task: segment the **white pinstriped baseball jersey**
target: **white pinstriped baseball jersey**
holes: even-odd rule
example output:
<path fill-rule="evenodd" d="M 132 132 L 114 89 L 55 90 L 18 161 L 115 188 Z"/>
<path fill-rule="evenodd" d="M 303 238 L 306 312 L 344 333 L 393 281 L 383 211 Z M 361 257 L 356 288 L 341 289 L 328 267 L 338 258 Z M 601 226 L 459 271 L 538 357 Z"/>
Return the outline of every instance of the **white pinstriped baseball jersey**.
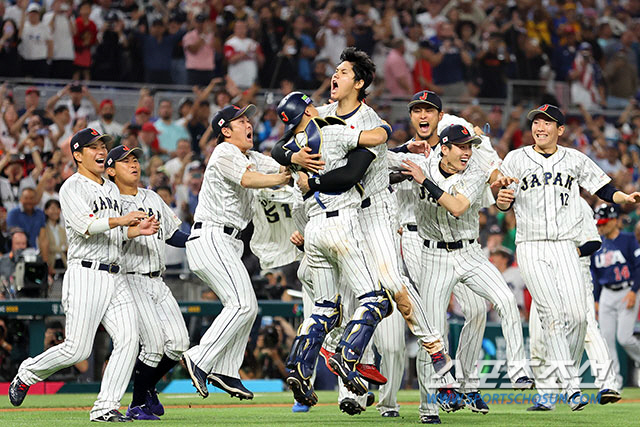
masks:
<path fill-rule="evenodd" d="M 504 175 L 520 179 L 518 184 L 512 184 L 511 188 L 515 188 L 515 201 L 513 205 L 517 220 L 516 242 L 543 240 L 576 240 L 578 229 L 577 225 L 581 220 L 580 187 L 593 194 L 611 180 L 592 160 L 578 150 L 559 146 L 553 155 L 546 157 L 534 150 L 533 145 L 510 151 L 504 159 L 500 169 Z"/>
<path fill-rule="evenodd" d="M 302 258 L 303 253 L 294 246 L 289 240 L 291 235 L 296 229 L 293 217 L 293 207 L 300 195 L 291 186 L 285 186 L 275 189 L 262 189 L 254 191 L 254 214 L 253 219 L 254 231 L 250 243 L 251 251 L 259 258 L 261 269 L 269 269 L 287 265 Z"/>
<path fill-rule="evenodd" d="M 369 166 L 363 178 L 362 182 L 364 189 L 363 199 L 386 189 L 389 184 L 387 158 L 387 144 L 382 144 L 369 149 L 376 157 Z M 383 122 L 374 110 L 365 103 L 361 103 L 358 108 L 348 115 L 339 117 L 336 113 L 338 106 L 338 102 L 316 108 L 321 117 L 336 116 L 342 119 L 346 122 L 348 128 L 358 130 L 356 131 L 370 130 L 383 124 Z"/>
<path fill-rule="evenodd" d="M 166 247 L 165 240 L 169 239 L 179 227 L 181 222 L 170 207 L 162 200 L 158 194 L 150 190 L 139 188 L 136 196 L 126 195 L 121 195 L 123 212 L 127 213 L 136 210 L 144 211 L 150 216 L 155 215 L 156 220 L 161 224 L 157 233 L 151 236 L 141 236 L 124 243 L 122 266 L 125 272 L 147 273 L 165 270 L 165 253 Z"/>
<path fill-rule="evenodd" d="M 197 207 L 194 216 L 194 222 L 205 222 L 230 226 L 238 230 L 243 230 L 251 219 L 252 215 L 252 192 L 242 187 L 240 183 L 242 178 L 248 167 L 252 170 L 264 173 L 278 173 L 280 165 L 272 158 L 253 151 L 247 151 L 246 155 L 241 152 L 239 148 L 229 142 L 222 142 L 216 148 L 210 158 L 206 169 Z"/>
<path fill-rule="evenodd" d="M 581 217 L 581 223 L 578 227 L 579 233 L 576 241 L 579 246 L 589 241 L 602 241 L 597 229 L 596 222 L 594 218 L 594 212 L 586 200 L 581 197 L 579 201 Z M 590 260 L 590 257 L 580 257 L 584 259 Z"/>
<path fill-rule="evenodd" d="M 397 204 L 397 212 L 398 222 L 400 226 L 404 226 L 408 224 L 416 224 L 415 208 L 416 206 L 416 196 L 413 181 L 405 180 L 393 186 Z"/>
<path fill-rule="evenodd" d="M 320 148 L 320 152 L 325 163 L 324 169 L 319 172 L 320 175 L 343 166 L 347 163 L 346 155 L 350 151 L 357 147 L 360 132 L 343 125 L 333 125 L 329 126 L 324 126 L 321 131 L 322 139 L 322 144 Z M 305 201 L 306 211 L 309 217 L 315 216 L 325 212 L 348 208 L 358 208 L 362 198 L 354 186 L 353 188 L 339 194 L 330 194 L 317 192 Z"/>
<path fill-rule="evenodd" d="M 88 260 L 108 264 L 120 262 L 123 231 L 127 228 L 115 227 L 106 232 L 91 235 L 85 234 L 90 224 L 98 218 L 122 217 L 122 205 L 120 193 L 116 185 L 107 179 L 103 179 L 102 185 L 76 172 L 65 181 L 59 192 L 61 207 L 64 214 L 65 228 L 68 241 L 68 260 Z"/>
<path fill-rule="evenodd" d="M 473 146 L 473 154 L 475 159 L 484 171 L 491 172 L 499 167 L 502 161 L 493 147 L 490 138 L 486 135 L 480 135 L 481 143 Z M 456 124 L 462 125 L 464 127 L 469 131 L 471 135 L 476 135 L 474 129 L 473 125 L 463 118 L 453 115 L 445 113 L 438 124 L 438 135 L 447 127 Z"/>
<path fill-rule="evenodd" d="M 438 156 L 431 156 L 420 164 L 425 176 L 446 192 L 452 195 L 462 194 L 470 201 L 470 207 L 458 219 L 452 215 L 443 207 L 438 204 L 423 186 L 414 185 L 414 191 L 419 200 L 415 210 L 419 234 L 422 239 L 437 241 L 454 242 L 460 240 L 468 240 L 477 239 L 479 234 L 479 217 L 478 212 L 481 207 L 482 196 L 486 186 L 487 174 L 474 162 L 472 157 L 464 171 L 447 177 L 443 176 L 440 170 L 439 164 L 442 159 Z"/>

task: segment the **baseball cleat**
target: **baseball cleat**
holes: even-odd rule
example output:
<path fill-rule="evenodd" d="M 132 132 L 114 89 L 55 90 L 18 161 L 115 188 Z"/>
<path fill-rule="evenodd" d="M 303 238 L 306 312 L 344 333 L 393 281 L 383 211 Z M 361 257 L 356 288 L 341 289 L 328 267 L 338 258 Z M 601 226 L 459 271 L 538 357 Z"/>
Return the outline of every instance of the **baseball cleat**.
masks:
<path fill-rule="evenodd" d="M 126 416 L 134 420 L 160 420 L 160 418 L 152 413 L 150 409 L 145 405 L 139 405 L 141 406 L 129 407 L 126 412 Z"/>
<path fill-rule="evenodd" d="M 580 411 L 589 403 L 588 396 L 583 395 L 579 390 L 571 395 L 568 399 L 568 404 L 572 411 Z"/>
<path fill-rule="evenodd" d="M 421 415 L 420 420 L 421 423 L 426 424 L 441 424 L 441 421 L 438 415 Z"/>
<path fill-rule="evenodd" d="M 25 383 L 17 376 L 16 376 L 10 385 L 8 394 L 10 401 L 13 406 L 20 406 L 23 402 L 26 396 L 30 386 Z"/>
<path fill-rule="evenodd" d="M 338 354 L 335 354 L 329 358 L 329 364 L 336 372 L 342 378 L 345 388 L 355 394 L 361 396 L 368 392 L 367 387 L 354 368 L 355 363 L 345 361 L 342 356 Z"/>
<path fill-rule="evenodd" d="M 310 408 L 310 406 L 308 406 L 296 401 L 293 405 L 292 408 L 292 412 L 295 413 L 304 413 L 309 412 Z"/>
<path fill-rule="evenodd" d="M 355 399 L 350 398 L 346 398 L 339 402 L 341 403 L 339 405 L 341 411 L 346 413 L 352 416 L 357 415 L 364 411 L 367 408 L 363 408 Z"/>
<path fill-rule="evenodd" d="M 553 409 L 540 403 L 535 403 L 534 405 L 528 408 L 527 407 L 527 411 L 536 412 L 543 412 L 550 411 Z"/>
<path fill-rule="evenodd" d="M 443 350 L 439 351 L 430 355 L 434 370 L 437 376 L 441 377 L 451 370 L 453 366 L 453 362 L 449 355 Z"/>
<path fill-rule="evenodd" d="M 252 392 L 245 387 L 239 379 L 220 374 L 211 373 L 207 377 L 209 383 L 225 391 L 233 397 L 237 397 L 241 400 L 248 399 L 253 399 L 254 396 Z"/>
<path fill-rule="evenodd" d="M 187 370 L 192 380 L 194 386 L 202 397 L 205 398 L 209 395 L 206 382 L 207 374 L 194 363 L 186 353 L 183 353 L 182 359 Z"/>
<path fill-rule="evenodd" d="M 151 413 L 157 416 L 161 416 L 164 415 L 164 408 L 158 397 L 158 393 L 156 389 L 147 391 L 145 398 L 145 404 L 147 408 L 151 411 Z"/>
<path fill-rule="evenodd" d="M 455 390 L 448 388 L 442 388 L 438 390 L 436 396 L 436 400 L 441 410 L 442 410 L 448 413 L 457 411 L 465 407 L 465 399 L 463 395 Z"/>
<path fill-rule="evenodd" d="M 291 370 L 286 379 L 287 384 L 293 392 L 295 400 L 300 403 L 309 407 L 314 405 L 318 402 L 318 398 L 309 379 L 305 379 L 295 370 Z"/>
<path fill-rule="evenodd" d="M 597 400 L 599 404 L 604 405 L 610 403 L 614 403 L 618 402 L 621 398 L 621 394 L 617 391 L 612 389 L 604 389 L 600 390 L 597 396 Z"/>
<path fill-rule="evenodd" d="M 363 364 L 359 363 L 356 365 L 356 369 L 364 379 L 373 384 L 379 385 L 383 385 L 387 383 L 387 378 L 383 376 L 375 366 L 371 364 Z M 338 375 L 333 368 L 329 365 L 329 360 L 335 353 L 328 350 L 321 346 L 320 354 L 323 358 L 327 367 L 334 375 Z"/>
<path fill-rule="evenodd" d="M 535 383 L 533 379 L 527 376 L 522 376 L 517 379 L 513 384 L 513 388 L 517 390 L 530 390 L 534 388 L 535 387 Z"/>
<path fill-rule="evenodd" d="M 375 394 L 371 391 L 369 391 L 368 393 L 367 391 L 366 407 L 368 407 L 372 406 L 375 402 Z"/>
<path fill-rule="evenodd" d="M 485 414 L 489 412 L 489 408 L 482 398 L 481 394 L 478 392 L 471 392 L 466 394 L 465 399 L 465 403 L 467 408 L 469 408 L 472 412 Z"/>
<path fill-rule="evenodd" d="M 395 410 L 388 410 L 390 411 L 386 411 L 381 414 L 382 417 L 390 417 L 392 418 L 399 417 L 399 412 Z"/>
<path fill-rule="evenodd" d="M 122 415 L 118 410 L 114 409 L 102 415 L 97 417 L 90 420 L 92 422 L 130 422 L 134 420 L 127 416 Z"/>

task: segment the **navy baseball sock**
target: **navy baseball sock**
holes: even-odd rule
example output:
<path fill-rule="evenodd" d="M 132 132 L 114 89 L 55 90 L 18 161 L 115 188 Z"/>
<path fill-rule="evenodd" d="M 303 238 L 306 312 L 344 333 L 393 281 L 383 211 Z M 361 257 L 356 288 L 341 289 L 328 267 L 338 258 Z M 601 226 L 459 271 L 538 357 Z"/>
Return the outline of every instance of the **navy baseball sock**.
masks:
<path fill-rule="evenodd" d="M 162 377 L 163 377 L 179 362 L 170 358 L 165 354 L 162 358 L 158 365 L 154 370 L 152 374 L 148 383 L 148 390 L 153 390 Z"/>
<path fill-rule="evenodd" d="M 132 407 L 139 406 L 145 403 L 146 393 L 149 388 L 149 385 L 153 377 L 156 368 L 154 368 L 146 364 L 139 359 L 137 359 L 134 369 L 134 375 L 133 398 L 130 406 Z"/>

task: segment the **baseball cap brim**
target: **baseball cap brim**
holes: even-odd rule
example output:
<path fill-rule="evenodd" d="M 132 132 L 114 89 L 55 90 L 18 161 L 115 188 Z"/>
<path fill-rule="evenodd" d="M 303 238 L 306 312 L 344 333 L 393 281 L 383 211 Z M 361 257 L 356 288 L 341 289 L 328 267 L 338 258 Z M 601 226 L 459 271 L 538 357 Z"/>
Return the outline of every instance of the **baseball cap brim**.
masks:
<path fill-rule="evenodd" d="M 250 118 L 251 117 L 257 112 L 257 108 L 254 104 L 250 104 L 237 111 L 235 115 L 228 121 L 232 121 L 244 115 Z"/>
<path fill-rule="evenodd" d="M 138 147 L 133 147 L 135 148 L 130 148 L 129 150 L 123 151 L 119 158 L 113 158 L 114 162 L 116 162 L 120 161 L 133 154 L 136 158 L 140 159 L 143 155 L 143 151 Z M 110 166 L 108 167 L 112 167 L 114 166 Z"/>
<path fill-rule="evenodd" d="M 425 100 L 414 100 L 408 103 L 408 108 L 410 111 L 412 107 L 419 104 L 425 104 L 436 109 L 436 110 L 441 111 L 441 108 L 435 104 L 427 101 Z"/>
<path fill-rule="evenodd" d="M 93 138 L 88 142 L 81 147 L 80 148 L 88 146 L 96 142 L 97 141 L 102 140 L 106 143 L 112 142 L 114 140 L 112 136 L 107 134 L 102 134 Z"/>
<path fill-rule="evenodd" d="M 531 110 L 527 115 L 527 119 L 533 121 L 537 115 L 541 114 L 544 115 L 554 121 L 562 125 L 558 120 L 546 112 L 536 109 L 535 110 Z"/>
<path fill-rule="evenodd" d="M 473 135 L 471 135 L 463 139 L 455 141 L 450 140 L 449 143 L 458 145 L 467 144 L 471 144 L 473 145 L 480 144 L 482 140 L 479 136 Z"/>
<path fill-rule="evenodd" d="M 606 224 L 615 218 L 601 218 L 596 220 L 596 225 L 602 225 Z"/>

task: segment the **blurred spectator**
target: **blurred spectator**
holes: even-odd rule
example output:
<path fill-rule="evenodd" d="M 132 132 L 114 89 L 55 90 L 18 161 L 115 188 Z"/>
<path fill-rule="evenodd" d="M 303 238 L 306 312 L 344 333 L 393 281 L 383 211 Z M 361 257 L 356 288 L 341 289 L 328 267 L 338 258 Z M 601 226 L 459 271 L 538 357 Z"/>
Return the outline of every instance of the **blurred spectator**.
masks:
<path fill-rule="evenodd" d="M 15 21 L 11 19 L 5 19 L 2 23 L 2 34 L 0 38 L 0 75 L 8 77 L 17 77 L 21 75 L 20 64 L 20 60 L 18 48 L 20 41 L 18 28 Z"/>
<path fill-rule="evenodd" d="M 159 118 L 154 123 L 156 129 L 159 133 L 158 138 L 160 146 L 163 150 L 171 153 L 176 151 L 178 142 L 181 139 L 185 139 L 189 140 L 190 136 L 186 129 L 183 125 L 177 123 L 172 120 L 173 111 L 171 101 L 168 99 L 161 99 L 158 105 L 158 114 Z"/>
<path fill-rule="evenodd" d="M 186 248 L 179 248 L 166 244 L 165 249 L 166 258 L 165 262 L 167 271 L 180 271 L 185 268 L 186 258 Z M 155 190 L 162 199 L 174 212 L 174 213 L 180 217 L 180 211 L 176 205 L 171 186 L 166 185 L 155 188 Z M 185 232 L 190 232 L 190 225 L 184 221 L 179 228 Z"/>
<path fill-rule="evenodd" d="M 174 154 L 175 156 L 164 164 L 164 169 L 173 185 L 182 183 L 183 177 L 186 169 L 193 159 L 194 154 L 191 148 L 191 142 L 186 138 L 184 139 L 178 139 L 177 146 Z"/>
<path fill-rule="evenodd" d="M 74 64 L 75 70 L 72 77 L 77 80 L 81 79 L 90 80 L 91 54 L 91 50 L 97 41 L 98 30 L 96 24 L 89 17 L 91 10 L 91 3 L 88 1 L 83 1 L 78 8 L 78 16 L 76 19 L 76 31 L 74 37 L 74 43 L 75 51 Z"/>
<path fill-rule="evenodd" d="M 54 96 L 47 101 L 47 108 L 51 108 L 53 104 L 57 106 L 63 105 L 67 107 L 69 111 L 71 119 L 73 120 L 79 117 L 84 117 L 88 119 L 95 116 L 97 110 L 99 110 L 99 105 L 97 101 L 93 96 L 87 87 L 78 82 L 73 82 L 65 87 Z"/>
<path fill-rule="evenodd" d="M 373 29 L 373 21 L 365 15 L 361 13 L 357 13 L 354 18 L 354 24 L 348 38 L 350 42 L 349 44 L 366 53 L 371 57 L 373 55 L 376 44 L 376 38 Z"/>
<path fill-rule="evenodd" d="M 184 35 L 182 42 L 185 54 L 185 62 L 187 73 L 187 83 L 190 85 L 198 85 L 205 86 L 212 80 L 215 64 L 214 60 L 216 40 L 213 30 L 205 15 L 201 14 L 194 19 L 194 29 Z"/>
<path fill-rule="evenodd" d="M 67 381 L 69 382 L 78 381 L 79 376 L 85 373 L 89 370 L 89 364 L 88 360 L 84 360 L 64 369 L 58 371 L 49 377 L 53 381 Z M 65 339 L 65 334 L 63 325 L 59 321 L 47 322 L 44 338 L 44 349 L 45 351 L 52 347 L 63 343 Z"/>
<path fill-rule="evenodd" d="M 94 59 L 92 62 L 92 77 L 96 80 L 121 80 L 127 75 L 128 71 L 124 53 L 128 47 L 128 40 L 125 34 L 125 27 L 124 21 L 120 19 L 117 13 L 111 12 L 105 18 L 104 30 L 99 38 L 94 54 Z"/>
<path fill-rule="evenodd" d="M 564 36 L 560 43 L 554 47 L 552 58 L 552 66 L 555 73 L 555 79 L 558 81 L 565 81 L 569 82 L 570 78 L 569 74 L 572 69 L 577 50 L 578 45 L 574 29 L 570 27 L 564 27 Z"/>
<path fill-rule="evenodd" d="M 12 154 L 3 156 L 0 160 L 0 173 L 3 172 L 6 174 L 6 178 L 0 175 L 0 194 L 2 206 L 6 208 L 8 212 L 19 206 L 20 195 L 26 187 L 35 188 L 36 186 L 35 175 L 30 175 L 24 178 L 24 155 Z"/>
<path fill-rule="evenodd" d="M 182 29 L 173 34 L 169 34 L 163 20 L 161 19 L 154 19 L 147 33 L 136 32 L 135 35 L 141 43 L 144 69 L 145 71 L 145 81 L 151 83 L 168 84 L 172 84 L 170 69 L 173 49 L 182 39 L 186 32 Z"/>
<path fill-rule="evenodd" d="M 185 85 L 187 84 L 187 80 L 185 52 L 183 45 L 183 41 L 175 45 L 172 51 L 171 68 L 171 77 L 174 84 Z M 181 30 L 183 24 L 186 16 L 182 13 L 170 13 L 168 26 L 170 34 L 174 34 Z M 216 56 L 214 56 L 214 63 L 215 65 Z M 223 73 L 221 69 L 219 73 Z"/>
<path fill-rule="evenodd" d="M 514 255 L 512 250 L 501 245 L 491 251 L 489 259 L 503 276 L 509 286 L 515 297 L 522 319 L 525 320 L 528 318 L 525 306 L 524 295 L 525 284 L 518 267 L 513 265 Z M 495 312 L 492 312 L 493 317 L 492 321 L 499 321 L 499 319 Z"/>
<path fill-rule="evenodd" d="M 390 95 L 397 98 L 407 98 L 411 96 L 412 90 L 411 72 L 404 57 L 405 43 L 403 39 L 395 39 L 392 43 L 392 47 L 385 61 L 384 71 L 385 87 Z"/>
<path fill-rule="evenodd" d="M 507 52 L 505 43 L 500 33 L 492 33 L 490 36 L 486 46 L 478 55 L 477 59 L 478 75 L 479 97 L 484 98 L 506 98 L 507 92 L 507 68 L 510 62 L 509 53 Z"/>
<path fill-rule="evenodd" d="M 202 168 L 199 166 L 190 166 L 187 174 L 187 178 L 183 184 L 176 186 L 176 190 L 175 197 L 177 206 L 188 215 L 187 221 L 191 223 L 193 215 L 198 202 L 198 196 L 201 189 L 203 177 Z"/>
<path fill-rule="evenodd" d="M 66 105 L 59 105 L 53 111 L 53 123 L 49 127 L 49 137 L 53 145 L 56 145 L 61 139 L 64 140 L 71 137 L 71 125 L 72 121 L 69 109 Z"/>
<path fill-rule="evenodd" d="M 270 150 L 284 133 L 284 125 L 282 121 L 278 119 L 276 112 L 276 105 L 271 105 L 266 108 L 260 121 L 256 127 L 257 138 L 259 145 L 258 150 L 261 152 L 266 149 Z"/>
<path fill-rule="evenodd" d="M 276 325 L 272 324 L 260 328 L 258 335 L 254 352 L 259 378 L 282 379 L 286 377 L 287 373 L 287 369 L 284 363 L 288 349 L 283 341 L 282 333 L 278 331 Z"/>
<path fill-rule="evenodd" d="M 0 375 L 0 381 L 11 381 L 11 376 L 16 369 L 12 366 L 11 355 L 13 347 L 7 340 L 8 336 L 8 329 L 4 319 L 0 318 L 0 372 L 2 372 Z"/>
<path fill-rule="evenodd" d="M 457 36 L 453 30 L 452 24 L 446 21 L 438 24 L 437 29 L 437 35 L 431 40 L 435 53 L 432 57 L 433 63 L 433 77 L 434 83 L 438 85 L 445 96 L 458 97 L 464 97 L 467 93 L 467 89 L 464 78 L 465 74 L 465 67 L 472 65 L 472 58 L 462 42 Z"/>
<path fill-rule="evenodd" d="M 347 46 L 347 39 L 345 30 L 343 27 L 343 16 L 339 10 L 332 10 L 329 14 L 327 19 L 316 35 L 316 42 L 320 50 L 317 57 L 319 59 L 327 59 L 331 67 L 337 67 L 340 61 L 340 56 L 342 52 Z"/>
<path fill-rule="evenodd" d="M 115 113 L 115 105 L 112 99 L 105 99 L 100 102 L 98 109 L 98 119 L 95 120 L 88 123 L 88 126 L 97 130 L 101 133 L 110 135 L 115 138 L 119 138 L 123 132 L 123 125 L 114 119 Z"/>
<path fill-rule="evenodd" d="M 46 218 L 46 224 L 40 231 L 38 241 L 42 258 L 47 262 L 50 276 L 55 275 L 55 269 L 62 270 L 67 268 L 67 240 L 64 225 L 61 219 L 61 209 L 59 201 L 55 199 L 51 199 L 46 202 L 44 210 Z"/>
<path fill-rule="evenodd" d="M 164 154 L 165 150 L 160 147 L 158 139 L 158 131 L 152 122 L 147 122 L 142 125 L 139 135 L 138 139 L 140 143 L 139 146 L 143 151 L 144 155 L 144 159 L 148 160 L 152 156 L 159 154 Z"/>
<path fill-rule="evenodd" d="M 609 109 L 624 109 L 627 105 L 629 101 L 636 93 L 638 89 L 638 70 L 637 55 L 632 46 L 633 42 L 636 37 L 632 32 L 628 31 L 623 34 L 619 50 L 613 54 L 606 64 L 603 71 L 608 95 L 606 99 L 606 104 Z"/>
<path fill-rule="evenodd" d="M 297 74 L 297 66 L 293 64 L 293 70 L 287 66 L 291 64 L 283 64 L 284 54 L 292 58 L 297 54 L 298 48 L 295 40 L 287 47 L 285 47 L 285 37 L 289 31 L 287 22 L 274 15 L 269 4 L 264 4 L 259 9 L 259 20 L 260 34 L 259 39 L 260 49 L 264 57 L 264 60 L 260 72 L 260 86 L 269 88 L 273 87 L 275 83 L 279 81 L 278 75 L 284 70 L 291 75 L 292 72 Z"/>
<path fill-rule="evenodd" d="M 293 22 L 291 37 L 297 41 L 298 53 L 297 58 L 298 62 L 297 67 L 297 73 L 299 80 L 299 86 L 302 88 L 316 89 L 319 85 L 310 84 L 314 81 L 313 76 L 313 62 L 317 53 L 315 42 L 309 33 L 309 21 L 307 17 L 303 15 L 297 15 Z"/>
<path fill-rule="evenodd" d="M 224 43 L 224 54 L 228 64 L 228 75 L 240 90 L 246 90 L 255 83 L 258 77 L 258 70 L 264 61 L 264 57 L 260 45 L 254 40 L 248 37 L 247 30 L 248 32 L 247 23 L 244 19 L 235 21 L 233 35 Z"/>
<path fill-rule="evenodd" d="M 22 190 L 20 197 L 20 206 L 16 207 L 8 212 L 7 219 L 7 225 L 9 229 L 16 227 L 24 230 L 28 237 L 28 247 L 37 248 L 38 237 L 41 229 L 45 226 L 45 214 L 41 209 L 37 208 L 38 200 L 36 193 L 35 188 L 29 187 Z"/>
<path fill-rule="evenodd" d="M 571 81 L 571 98 L 573 103 L 581 105 L 588 110 L 593 110 L 604 102 L 604 89 L 602 79 L 602 73 L 600 68 L 593 58 L 591 44 L 584 42 L 579 45 L 578 53 L 575 55 L 572 68 L 569 74 Z"/>
<path fill-rule="evenodd" d="M 36 3 L 30 3 L 22 15 L 19 32 L 20 43 L 18 47 L 18 50 L 22 59 L 22 68 L 24 76 L 40 78 L 46 78 L 49 74 L 49 64 L 52 58 L 53 52 L 53 42 L 49 27 L 40 21 L 40 6 Z"/>
<path fill-rule="evenodd" d="M 210 109 L 209 102 L 205 100 L 201 100 L 193 104 L 191 112 L 191 116 L 187 123 L 186 127 L 191 137 L 191 143 L 193 152 L 199 156 L 201 152 L 200 140 L 209 125 Z"/>
<path fill-rule="evenodd" d="M 71 8 L 66 0 L 54 0 L 50 11 L 46 12 L 43 17 L 43 23 L 48 26 L 51 32 L 53 43 L 53 51 L 51 69 L 51 77 L 61 79 L 68 79 L 72 77 L 73 72 L 74 50 L 74 44 L 73 35 L 75 31 L 75 24 L 73 20 Z"/>

